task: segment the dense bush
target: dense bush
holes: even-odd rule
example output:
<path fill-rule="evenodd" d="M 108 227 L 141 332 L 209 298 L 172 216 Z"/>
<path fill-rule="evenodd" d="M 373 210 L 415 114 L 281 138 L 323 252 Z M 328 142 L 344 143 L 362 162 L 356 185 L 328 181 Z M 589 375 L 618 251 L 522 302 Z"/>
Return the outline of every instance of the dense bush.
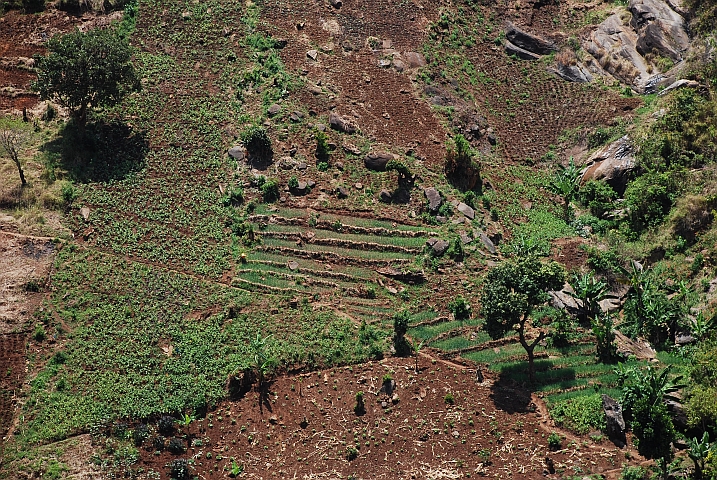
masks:
<path fill-rule="evenodd" d="M 273 154 L 272 142 L 265 128 L 259 126 L 253 125 L 242 132 L 241 137 L 243 143 L 250 155 L 260 160 L 270 160 Z"/>
<path fill-rule="evenodd" d="M 458 295 L 455 299 L 449 302 L 448 307 L 449 311 L 453 314 L 456 320 L 466 320 L 470 318 L 471 314 L 471 306 L 462 295 Z"/>
<path fill-rule="evenodd" d="M 482 187 L 481 170 L 481 163 L 476 159 L 477 154 L 463 135 L 455 135 L 453 141 L 448 143 L 445 164 L 445 173 L 449 180 L 458 188 L 464 191 L 473 190 L 480 192 Z"/>
<path fill-rule="evenodd" d="M 397 355 L 402 356 L 408 356 L 411 354 L 412 350 L 411 346 L 405 336 L 407 332 L 410 317 L 408 310 L 403 310 L 393 315 L 393 323 L 394 329 L 393 344 Z"/>
<path fill-rule="evenodd" d="M 278 181 L 274 179 L 269 179 L 264 182 L 260 187 L 264 201 L 269 203 L 278 200 L 279 196 L 279 188 Z"/>
<path fill-rule="evenodd" d="M 671 208 L 679 191 L 680 178 L 672 171 L 671 173 L 648 173 L 639 177 L 628 185 L 625 194 L 625 203 L 628 209 L 628 222 L 632 231 L 639 234 L 646 229 L 654 227 L 660 223 Z"/>
<path fill-rule="evenodd" d="M 600 181 L 590 180 L 581 187 L 578 194 L 580 202 L 590 209 L 591 214 L 598 218 L 603 218 L 605 214 L 614 209 L 614 202 L 618 196 L 614 189 L 609 185 Z"/>

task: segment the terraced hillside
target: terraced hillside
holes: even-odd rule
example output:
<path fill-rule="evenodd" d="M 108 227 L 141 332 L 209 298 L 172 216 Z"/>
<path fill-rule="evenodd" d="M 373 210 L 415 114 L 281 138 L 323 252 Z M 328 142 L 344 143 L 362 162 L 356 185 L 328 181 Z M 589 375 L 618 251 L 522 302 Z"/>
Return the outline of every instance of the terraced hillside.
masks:
<path fill-rule="evenodd" d="M 0 167 L 0 227 L 25 242 L 45 242 L 43 281 L 21 279 L 3 288 L 2 306 L 12 317 L 0 331 L 0 478 L 418 478 L 620 478 L 624 468 L 648 465 L 665 470 L 672 454 L 652 455 L 629 432 L 624 450 L 609 440 L 601 395 L 628 401 L 629 378 L 649 378 L 655 365 L 672 365 L 669 380 L 693 372 L 691 359 L 709 343 L 715 255 L 700 235 L 712 220 L 714 203 L 709 150 L 683 152 L 676 130 L 685 129 L 690 143 L 703 145 L 713 118 L 708 85 L 687 86 L 671 96 L 644 95 L 607 71 L 620 63 L 610 56 L 591 57 L 582 43 L 609 17 L 638 35 L 631 10 L 620 2 L 306 0 L 145 0 L 94 5 L 80 1 L 74 10 L 64 2 L 31 16 L 14 10 L 0 17 L 0 112 L 19 119 L 27 106 L 29 139 L 21 153 L 31 181 L 20 187 L 12 163 Z M 36 73 L 31 55 L 45 53 L 45 38 L 74 28 L 117 28 L 134 49 L 132 61 L 141 85 L 118 104 L 93 110 L 85 127 L 29 90 Z M 480 313 L 487 271 L 526 257 L 560 262 L 567 274 L 591 272 L 618 296 L 615 317 L 588 317 L 585 305 L 562 306 L 543 294 L 520 318 L 528 323 L 498 333 Z M 620 171 L 598 183 L 580 182 L 578 165 L 611 161 L 612 142 L 630 135 L 642 141 L 621 150 Z M 511 49 L 514 24 L 548 47 L 540 54 Z M 603 362 L 598 345 L 615 328 L 624 329 L 618 354 Z M 592 65 L 590 82 L 568 82 L 556 69 Z M 530 381 L 524 343 L 551 332 L 535 349 L 535 382 Z M 651 66 L 667 78 L 667 58 L 649 51 Z M 2 259 L 16 260 L 9 237 L 2 236 Z M 650 334 L 658 351 L 637 349 Z M 699 61 L 685 59 L 701 82 Z M 58 238 L 32 239 L 39 228 Z M 660 171 L 660 155 L 677 170 Z M 681 429 L 687 439 L 698 427 L 693 423 Z M 685 453 L 676 460 L 695 471 Z M 682 334 L 693 339 L 685 345 L 675 343 Z"/>

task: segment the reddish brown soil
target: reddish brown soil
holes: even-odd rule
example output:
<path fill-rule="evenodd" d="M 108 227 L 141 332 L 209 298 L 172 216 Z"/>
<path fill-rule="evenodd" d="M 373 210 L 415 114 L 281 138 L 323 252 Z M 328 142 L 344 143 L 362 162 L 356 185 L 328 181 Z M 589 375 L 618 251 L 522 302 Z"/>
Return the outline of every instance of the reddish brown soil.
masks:
<path fill-rule="evenodd" d="M 176 458 L 194 458 L 190 473 L 206 479 L 227 477 L 233 462 L 245 468 L 241 478 L 387 478 L 460 478 L 483 475 L 500 478 L 540 479 L 545 472 L 549 478 L 578 474 L 601 473 L 607 478 L 617 478 L 627 454 L 603 439 L 598 442 L 561 431 L 551 425 L 542 402 L 525 390 L 487 372 L 481 384 L 476 379 L 476 365 L 466 366 L 422 356 L 419 374 L 414 371 L 414 359 L 393 358 L 358 366 L 336 368 L 304 375 L 280 377 L 267 386 L 260 408 L 260 394 L 254 390 L 238 401 L 225 402 L 205 418 L 180 429 L 177 435 L 190 444 L 187 453 L 180 455 L 156 451 L 151 437 L 141 450 L 141 467 L 162 472 L 162 478 L 169 478 L 167 465 Z M 397 384 L 394 398 L 379 392 L 383 377 L 389 373 Z M 563 434 L 562 451 L 549 451 L 546 437 L 554 431 Z M 354 413 L 355 393 L 364 391 L 366 413 L 359 416 Z M 358 445 L 356 459 L 347 459 L 347 447 Z M 556 473 L 548 473 L 551 461 Z M 454 404 L 445 400 L 452 393 Z"/>
<path fill-rule="evenodd" d="M 15 410 L 16 404 L 16 393 L 18 393 L 26 375 L 25 354 L 26 338 L 24 334 L 5 334 L 0 336 L 0 436 L 3 440 L 11 425 Z"/>

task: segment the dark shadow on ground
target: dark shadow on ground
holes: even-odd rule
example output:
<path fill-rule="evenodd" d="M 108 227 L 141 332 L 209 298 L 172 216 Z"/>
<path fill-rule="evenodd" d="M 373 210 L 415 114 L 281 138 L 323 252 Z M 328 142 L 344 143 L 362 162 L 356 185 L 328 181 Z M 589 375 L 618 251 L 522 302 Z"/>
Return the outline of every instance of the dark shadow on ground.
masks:
<path fill-rule="evenodd" d="M 57 138 L 43 145 L 42 149 L 49 158 L 56 158 L 74 181 L 82 183 L 91 182 L 103 182 L 121 179 L 144 168 L 149 148 L 145 133 L 133 130 L 130 126 L 118 121 L 109 121 L 100 120 L 80 130 L 72 120 L 62 128 Z"/>
<path fill-rule="evenodd" d="M 531 393 L 540 390 L 549 385 L 556 388 L 567 389 L 576 385 L 576 374 L 573 368 L 552 369 L 553 363 L 550 359 L 535 360 L 535 383 L 531 385 L 529 380 L 528 365 L 527 361 L 501 367 L 497 380 L 491 386 L 491 397 L 496 407 L 510 414 L 530 412 L 536 410 L 531 400 Z"/>

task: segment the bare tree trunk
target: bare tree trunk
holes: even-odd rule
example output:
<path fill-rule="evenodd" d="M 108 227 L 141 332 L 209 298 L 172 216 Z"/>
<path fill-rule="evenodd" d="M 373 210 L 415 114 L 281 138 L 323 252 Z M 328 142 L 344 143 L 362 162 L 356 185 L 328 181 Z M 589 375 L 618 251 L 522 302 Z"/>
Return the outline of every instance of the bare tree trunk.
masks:
<path fill-rule="evenodd" d="M 19 161 L 20 160 L 16 161 L 16 166 L 17 166 L 22 185 L 25 186 L 27 183 L 24 173 L 24 172 Z"/>
<path fill-rule="evenodd" d="M 534 354 L 534 350 L 540 341 L 541 341 L 548 336 L 544 331 L 540 331 L 539 335 L 534 341 L 529 344 L 526 339 L 525 334 L 525 324 L 529 317 L 526 315 L 521 322 L 518 332 L 519 334 L 519 339 L 528 356 L 528 360 L 529 380 L 531 384 L 535 383 Z"/>

